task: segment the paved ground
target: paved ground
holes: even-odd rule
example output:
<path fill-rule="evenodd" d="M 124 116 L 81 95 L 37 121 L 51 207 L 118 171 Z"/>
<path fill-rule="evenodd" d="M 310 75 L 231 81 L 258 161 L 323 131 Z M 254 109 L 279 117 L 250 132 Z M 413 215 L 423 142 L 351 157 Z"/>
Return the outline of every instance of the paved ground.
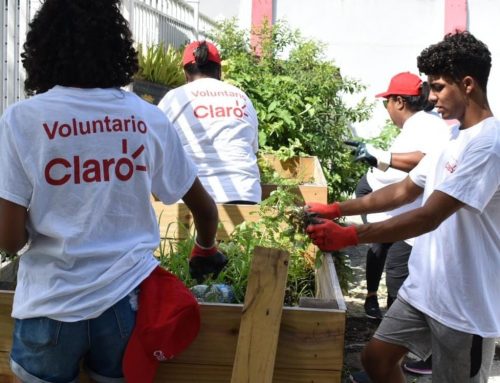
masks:
<path fill-rule="evenodd" d="M 369 339 L 375 330 L 377 326 L 376 322 L 365 317 L 363 306 L 366 289 L 365 272 L 365 262 L 366 246 L 359 246 L 350 250 L 351 265 L 355 274 L 354 281 L 348 293 L 345 297 L 347 308 L 347 326 L 345 346 L 345 370 L 352 372 L 362 370 L 360 359 L 360 353 L 363 347 L 363 338 Z M 500 346 L 497 342 L 497 351 L 488 383 L 500 383 Z M 420 377 L 415 375 L 407 374 L 407 382 L 412 383 L 428 383 L 432 382 L 432 377 L 428 376 Z M 379 300 L 381 307 L 385 307 L 386 296 L 385 281 L 385 275 L 383 275 L 379 292 Z M 345 382 L 350 382 L 348 378 Z"/>

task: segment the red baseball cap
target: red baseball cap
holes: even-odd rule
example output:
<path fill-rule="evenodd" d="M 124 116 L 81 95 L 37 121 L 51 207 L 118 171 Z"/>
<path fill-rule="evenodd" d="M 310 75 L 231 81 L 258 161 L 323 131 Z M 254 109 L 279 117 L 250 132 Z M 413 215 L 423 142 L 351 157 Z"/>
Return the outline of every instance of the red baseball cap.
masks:
<path fill-rule="evenodd" d="M 183 66 L 196 62 L 195 57 L 195 51 L 202 43 L 206 43 L 208 50 L 208 61 L 211 61 L 220 65 L 221 61 L 220 55 L 215 45 L 207 41 L 195 41 L 186 46 L 183 55 Z"/>
<path fill-rule="evenodd" d="M 389 87 L 385 92 L 377 94 L 375 97 L 379 97 L 386 98 L 392 95 L 411 96 L 416 96 L 420 94 L 420 90 L 422 82 L 419 76 L 416 75 L 409 72 L 402 72 L 392 77 L 390 82 Z"/>
<path fill-rule="evenodd" d="M 188 347 L 197 336 L 200 326 L 200 316 L 199 305 L 191 292 L 178 278 L 161 267 L 157 267 L 140 285 L 139 300 L 139 307 L 136 319 L 136 324 L 127 345 L 123 361 L 123 370 L 127 383 L 153 383 L 159 362 L 171 359 Z"/>

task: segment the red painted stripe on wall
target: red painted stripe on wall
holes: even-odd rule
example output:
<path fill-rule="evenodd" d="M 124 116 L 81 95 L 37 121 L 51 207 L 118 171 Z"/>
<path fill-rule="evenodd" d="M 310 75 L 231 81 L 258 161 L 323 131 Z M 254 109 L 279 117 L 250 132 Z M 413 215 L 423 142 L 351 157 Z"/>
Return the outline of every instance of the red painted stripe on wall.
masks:
<path fill-rule="evenodd" d="M 452 33 L 457 30 L 463 31 L 468 29 L 468 19 L 467 0 L 445 0 L 445 34 Z"/>
<path fill-rule="evenodd" d="M 273 22 L 273 0 L 252 0 L 252 30 L 255 28 L 260 28 L 260 27 L 266 18 L 270 24 Z M 252 33 L 251 39 L 251 43 L 253 47 L 255 47 L 257 54 L 260 54 L 260 42 L 257 37 Z"/>

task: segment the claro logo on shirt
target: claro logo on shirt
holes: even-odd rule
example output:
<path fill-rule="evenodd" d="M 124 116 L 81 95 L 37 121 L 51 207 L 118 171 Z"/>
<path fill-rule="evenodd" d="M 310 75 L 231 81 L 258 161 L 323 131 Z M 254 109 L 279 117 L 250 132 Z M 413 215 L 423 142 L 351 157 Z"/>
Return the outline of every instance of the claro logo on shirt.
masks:
<path fill-rule="evenodd" d="M 454 173 L 454 172 L 456 169 L 458 164 L 456 159 L 450 159 L 446 164 L 445 166 L 446 170 L 450 173 Z"/>
<path fill-rule="evenodd" d="M 80 155 L 75 155 L 70 158 L 59 157 L 49 160 L 45 166 L 44 175 L 48 185 L 60 186 L 70 182 L 76 184 L 85 183 L 108 182 L 114 177 L 121 181 L 127 181 L 132 178 L 133 174 L 138 171 L 148 171 L 144 164 L 135 162 L 144 154 L 145 147 L 141 144 L 138 148 L 134 148 L 129 156 L 128 139 L 121 139 L 121 152 L 123 156 L 100 159 L 91 158 L 91 154 L 87 157 Z M 83 136 L 88 134 L 126 132 L 143 134 L 147 133 L 147 126 L 142 120 L 136 121 L 133 115 L 130 119 L 110 119 L 107 115 L 103 120 L 79 121 L 73 118 L 71 123 L 62 123 L 56 121 L 51 125 L 44 123 L 43 127 L 49 139 L 52 140 L 57 137 Z"/>
<path fill-rule="evenodd" d="M 202 104 L 195 107 L 193 111 L 195 117 L 199 119 L 210 118 L 225 118 L 229 117 L 234 118 L 241 118 L 248 115 L 245 110 L 246 106 L 245 104 L 240 107 L 238 100 L 235 101 L 235 106 L 216 106 L 209 104 L 204 105 Z"/>

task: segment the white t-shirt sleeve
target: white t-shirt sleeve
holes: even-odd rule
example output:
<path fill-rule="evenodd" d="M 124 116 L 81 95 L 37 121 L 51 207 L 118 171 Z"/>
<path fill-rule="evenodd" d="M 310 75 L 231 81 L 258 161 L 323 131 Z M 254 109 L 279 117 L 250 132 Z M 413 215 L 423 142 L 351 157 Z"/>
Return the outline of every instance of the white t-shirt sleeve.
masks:
<path fill-rule="evenodd" d="M 184 150 L 177 134 L 170 122 L 166 121 L 165 134 L 163 137 L 161 147 L 157 154 L 158 157 L 155 162 L 161 165 L 153 172 L 152 187 L 152 191 L 164 204 L 171 204 L 176 202 L 184 196 L 191 187 L 197 175 L 197 167 L 187 155 Z"/>
<path fill-rule="evenodd" d="M 18 147 L 13 136 L 13 133 L 3 117 L 0 121 L 0 198 L 4 199 L 22 206 L 28 207 L 30 202 L 33 189 L 32 183 L 30 181 L 21 161 L 21 155 L 18 151 Z"/>
<path fill-rule="evenodd" d="M 474 140 L 464 151 L 464 154 L 455 172 L 450 175 L 444 182 L 439 185 L 435 188 L 459 200 L 482 213 L 485 207 L 498 189 L 500 184 L 499 152 L 495 152 L 495 148 L 488 139 Z"/>
<path fill-rule="evenodd" d="M 429 174 L 431 167 L 435 165 L 436 161 L 435 154 L 430 153 L 424 156 L 417 165 L 416 167 L 409 172 L 409 176 L 412 181 L 419 187 L 424 188 L 427 180 L 427 175 Z"/>
<path fill-rule="evenodd" d="M 172 103 L 175 99 L 174 96 L 173 98 L 175 92 L 176 91 L 172 90 L 166 93 L 166 94 L 158 104 L 158 108 L 164 112 L 164 113 L 171 122 L 175 121 L 176 117 L 173 112 Z"/>

